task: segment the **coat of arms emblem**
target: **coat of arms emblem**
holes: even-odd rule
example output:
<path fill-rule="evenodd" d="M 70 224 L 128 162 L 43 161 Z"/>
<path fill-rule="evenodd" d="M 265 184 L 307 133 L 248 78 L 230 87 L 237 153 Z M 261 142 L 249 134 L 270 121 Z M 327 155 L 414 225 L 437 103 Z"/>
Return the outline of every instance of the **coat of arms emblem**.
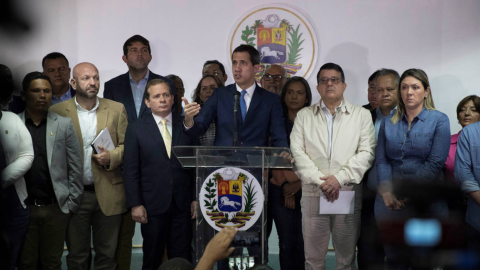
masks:
<path fill-rule="evenodd" d="M 315 32 L 312 26 L 309 22 L 300 12 L 296 12 L 291 6 L 278 5 L 266 5 L 253 9 L 236 24 L 231 39 L 229 54 L 230 56 L 234 48 L 241 44 L 247 44 L 256 47 L 260 54 L 260 68 L 256 76 L 258 82 L 261 78 L 265 70 L 272 64 L 280 65 L 286 69 L 289 76 L 301 76 L 306 77 L 310 75 L 313 70 L 318 52 Z"/>
<path fill-rule="evenodd" d="M 220 230 L 225 227 L 235 227 L 241 230 L 247 230 L 250 226 L 254 224 L 261 214 L 263 207 L 263 193 L 259 182 L 247 171 L 237 168 L 223 168 L 215 171 L 207 177 L 202 186 L 199 197 L 200 208 L 205 220 L 214 228 Z"/>

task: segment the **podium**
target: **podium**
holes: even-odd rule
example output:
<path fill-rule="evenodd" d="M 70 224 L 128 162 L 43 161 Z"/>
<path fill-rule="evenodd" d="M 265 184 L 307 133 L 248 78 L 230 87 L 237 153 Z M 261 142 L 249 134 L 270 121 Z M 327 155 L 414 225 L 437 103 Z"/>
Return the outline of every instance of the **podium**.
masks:
<path fill-rule="evenodd" d="M 266 263 L 268 256 L 267 243 L 268 239 L 267 234 L 268 171 L 273 168 L 284 169 L 292 169 L 291 161 L 280 156 L 283 152 L 290 154 L 289 148 L 266 147 L 220 147 L 198 146 L 174 146 L 173 151 L 184 168 L 196 168 L 196 180 L 195 191 L 197 202 L 196 236 L 194 236 L 196 261 L 200 260 L 209 241 L 224 227 L 232 227 L 237 228 L 238 232 L 231 245 L 236 248 L 227 261 L 223 261 L 223 268 L 217 264 L 217 269 L 248 269 L 256 263 Z M 228 263 L 228 268 L 224 267 Z"/>

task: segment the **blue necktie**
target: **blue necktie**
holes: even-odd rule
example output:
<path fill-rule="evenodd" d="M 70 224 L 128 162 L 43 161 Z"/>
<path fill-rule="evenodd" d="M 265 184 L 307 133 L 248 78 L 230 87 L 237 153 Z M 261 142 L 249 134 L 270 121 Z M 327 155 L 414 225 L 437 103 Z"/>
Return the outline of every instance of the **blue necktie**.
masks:
<path fill-rule="evenodd" d="M 245 99 L 244 97 L 247 92 L 245 91 L 247 90 L 242 90 L 241 95 L 240 102 L 240 106 L 241 110 L 242 120 L 246 119 L 245 118 L 246 112 L 247 111 Z"/>

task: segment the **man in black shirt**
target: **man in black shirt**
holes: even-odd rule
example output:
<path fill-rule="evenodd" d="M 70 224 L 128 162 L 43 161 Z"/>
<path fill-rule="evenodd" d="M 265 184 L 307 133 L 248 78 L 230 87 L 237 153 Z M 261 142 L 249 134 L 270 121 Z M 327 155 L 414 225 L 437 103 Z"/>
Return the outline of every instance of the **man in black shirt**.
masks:
<path fill-rule="evenodd" d="M 19 269 L 36 269 L 38 259 L 41 263 L 44 269 L 61 269 L 61 261 L 68 222 L 71 214 L 76 212 L 80 203 L 83 192 L 82 176 L 83 162 L 81 155 L 81 149 L 71 118 L 62 117 L 52 112 L 48 112 L 52 99 L 52 89 L 49 77 L 39 72 L 33 72 L 26 75 L 22 84 L 23 88 L 22 97 L 26 104 L 26 110 L 18 116 L 24 121 L 31 135 L 34 149 L 34 160 L 31 168 L 25 175 L 29 203 L 30 219 L 18 266 Z"/>

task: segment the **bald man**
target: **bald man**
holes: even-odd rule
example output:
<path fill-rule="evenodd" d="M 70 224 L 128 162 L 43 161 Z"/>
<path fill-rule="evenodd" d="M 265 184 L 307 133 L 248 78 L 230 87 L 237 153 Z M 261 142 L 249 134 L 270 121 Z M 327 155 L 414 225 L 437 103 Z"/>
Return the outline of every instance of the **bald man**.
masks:
<path fill-rule="evenodd" d="M 285 83 L 287 79 L 287 73 L 285 69 L 281 66 L 277 65 L 272 65 L 266 69 L 264 74 L 261 80 L 261 84 L 263 88 L 267 89 L 270 92 L 280 95 L 282 88 Z"/>
<path fill-rule="evenodd" d="M 124 145 L 124 138 L 127 126 L 127 114 L 123 104 L 108 99 L 98 98 L 100 82 L 98 70 L 92 63 L 79 63 L 73 70 L 73 77 L 70 82 L 73 89 L 77 91 L 75 98 L 62 102 L 51 107 L 50 110 L 62 116 L 71 118 L 82 149 L 83 163 L 83 176 L 84 194 L 78 212 L 72 216 L 67 233 L 67 245 L 69 252 L 67 256 L 67 265 L 69 270 L 86 269 L 91 246 L 90 239 L 92 228 L 93 230 L 93 244 L 95 253 L 94 264 L 95 269 L 116 269 L 115 257 L 121 221 L 121 214 L 126 212 L 125 192 L 122 174 L 120 167 L 123 159 Z M 101 147 L 99 153 L 95 153 L 90 144 L 101 131 L 107 127 L 114 145 L 114 149 L 108 150 Z"/>

